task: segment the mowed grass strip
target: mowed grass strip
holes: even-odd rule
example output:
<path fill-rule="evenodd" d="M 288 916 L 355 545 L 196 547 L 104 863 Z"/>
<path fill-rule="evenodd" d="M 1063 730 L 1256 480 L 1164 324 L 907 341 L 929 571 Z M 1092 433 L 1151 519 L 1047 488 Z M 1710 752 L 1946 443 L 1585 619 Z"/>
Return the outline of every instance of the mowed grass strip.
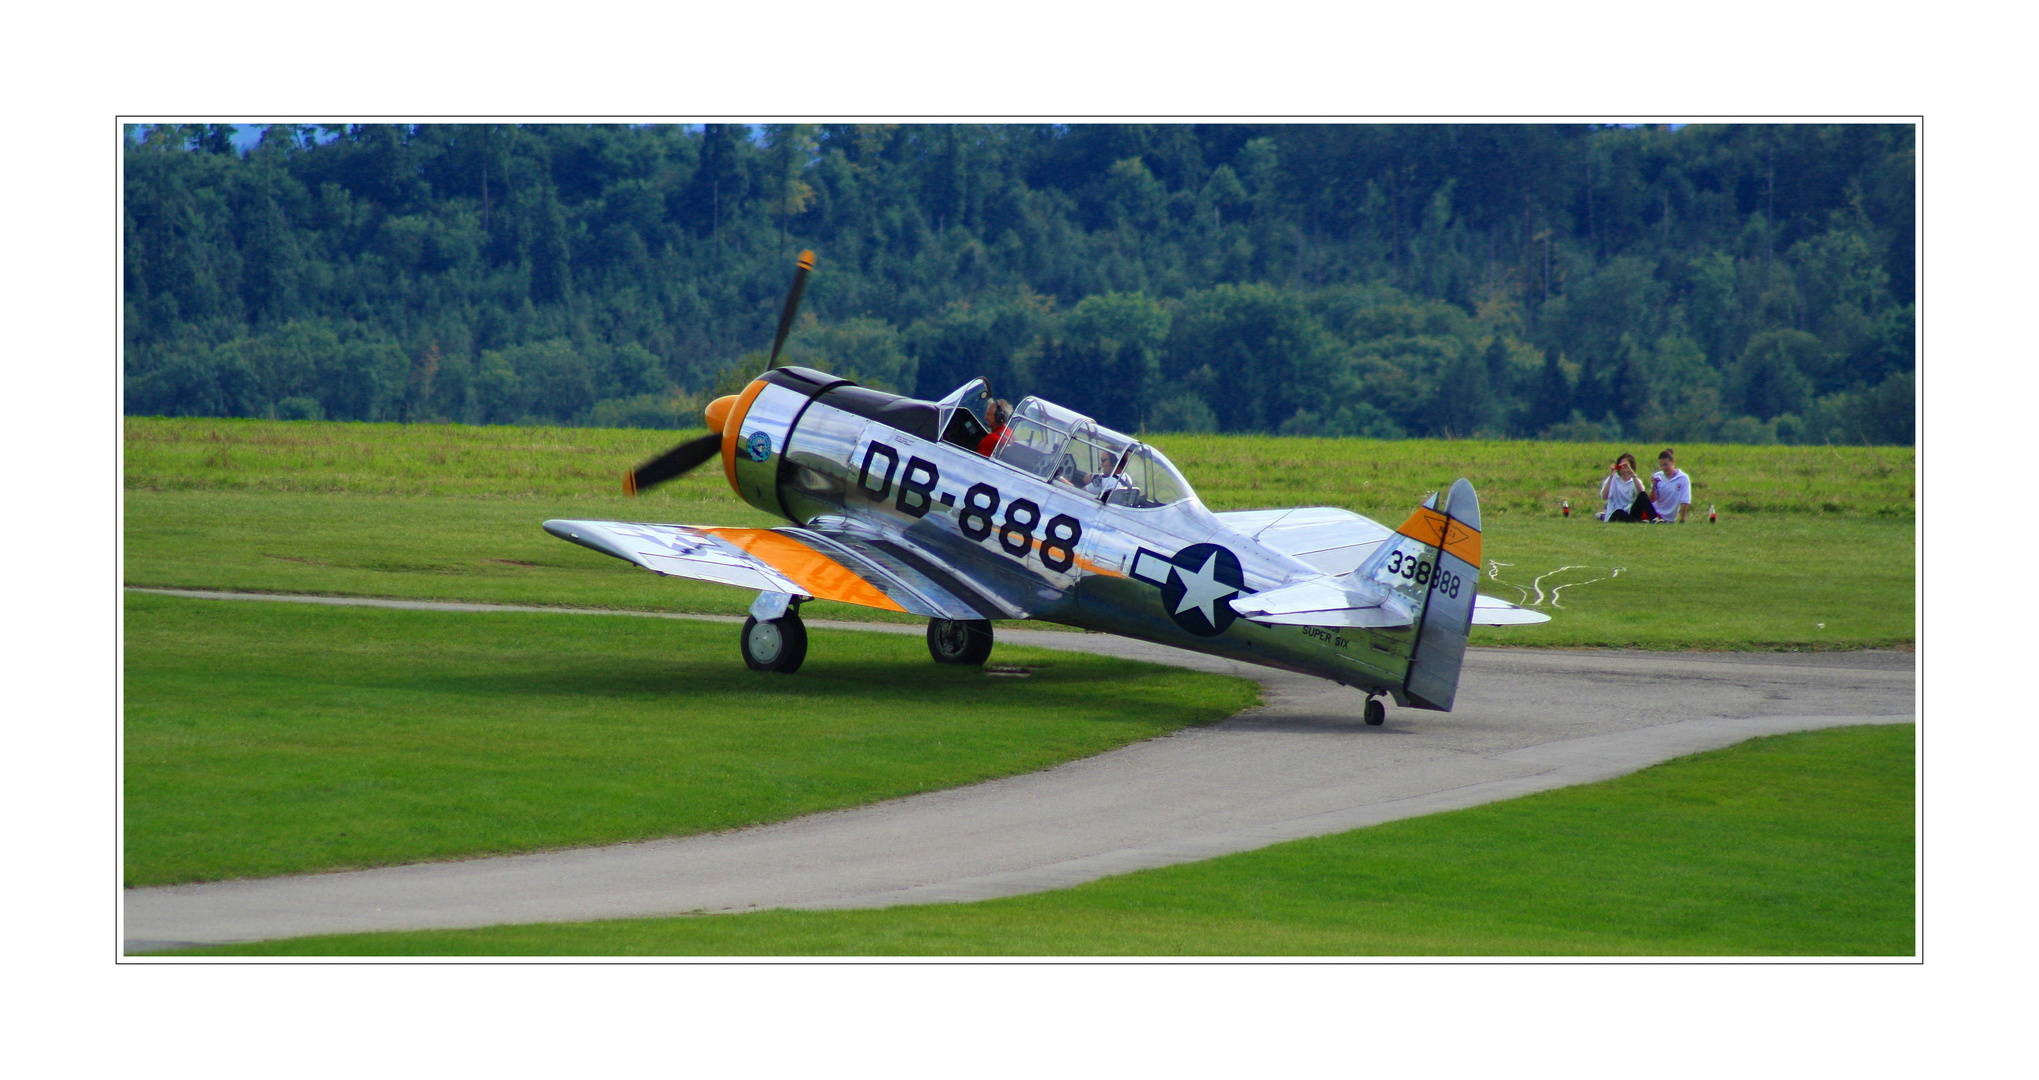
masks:
<path fill-rule="evenodd" d="M 125 882 L 135 886 L 345 868 L 615 842 L 739 827 L 1030 771 L 1230 715 L 1258 700 L 1254 683 L 1131 662 L 999 645 L 993 661 L 1034 667 L 1024 680 L 933 664 L 919 635 L 812 630 L 808 662 L 793 678 L 746 670 L 730 624 L 558 614 L 453 614 L 127 595 L 125 631 Z"/>
<path fill-rule="evenodd" d="M 621 472 L 701 431 L 390 424 L 133 417 L 125 419 L 125 486 L 130 490 L 245 490 L 507 498 L 604 499 L 619 493 Z M 1571 498 L 1577 513 L 1597 509 L 1596 489 L 1614 455 L 1626 449 L 1653 466 L 1657 445 L 1475 440 L 1381 440 L 1179 434 L 1150 436 L 1185 473 L 1213 510 L 1320 504 L 1342 506 L 1395 524 L 1426 494 L 1462 475 L 1472 480 L 1489 515 L 1557 514 L 1560 498 Z M 1726 515 L 1808 513 L 1912 518 L 1915 514 L 1914 449 L 1906 447 L 1799 447 L 1690 444 L 1678 446 L 1681 466 L 1692 472 L 1697 510 L 1713 502 Z M 703 502 L 747 510 L 712 465 L 646 494 L 636 505 Z"/>
<path fill-rule="evenodd" d="M 1914 640 L 1913 524 L 1899 519 L 1783 515 L 1712 527 L 1613 527 L 1589 520 L 1517 519 L 1488 528 L 1480 591 L 1514 603 L 1540 603 L 1554 621 L 1533 626 L 1473 629 L 1475 645 L 1739 649 L 1831 649 L 1909 646 Z M 463 497 L 335 496 L 229 491 L 137 492 L 127 493 L 127 582 L 138 585 L 743 615 L 756 595 L 751 591 L 657 575 L 549 536 L 538 525 L 548 516 L 626 517 L 644 508 L 622 503 L 589 507 Z M 803 608 L 807 618 L 921 623 L 920 617 L 818 601 Z"/>
<path fill-rule="evenodd" d="M 124 483 L 128 490 L 226 490 L 508 498 L 574 498 L 620 496 L 623 471 L 704 431 L 332 422 L 288 422 L 232 419 L 131 417 L 124 420 Z M 645 493 L 643 506 L 703 499 L 744 507 L 713 465 Z"/>
<path fill-rule="evenodd" d="M 127 491 L 125 583 L 138 586 L 505 603 L 744 616 L 756 596 L 754 591 L 656 574 L 550 536 L 540 526 L 555 517 L 770 526 L 778 523 L 745 506 L 740 514 L 682 505 L 655 507 L 616 500 L 575 504 L 462 496 L 322 495 L 281 491 Z M 802 606 L 805 618 L 922 624 L 925 618 L 823 600 Z"/>
<path fill-rule="evenodd" d="M 1561 500 L 1570 499 L 1575 517 L 1590 517 L 1602 505 L 1597 491 L 1617 453 L 1635 453 L 1646 477 L 1653 469 L 1661 444 L 1474 440 L 1364 440 L 1235 435 L 1157 435 L 1152 438 L 1188 476 L 1204 501 L 1215 509 L 1335 504 L 1395 525 L 1427 494 L 1463 475 L 1479 491 L 1484 527 L 1493 528 L 1498 517 L 1559 516 Z M 1710 503 L 1729 519 L 1755 515 L 1869 516 L 1911 520 L 1916 515 L 1915 452 L 1911 447 L 1766 446 L 1678 443 L 1674 448 L 1681 468 L 1691 474 L 1695 515 L 1703 519 Z"/>
<path fill-rule="evenodd" d="M 1893 724 L 1771 737 L 1666 763 L 1616 780 L 1094 882 L 1068 890 L 978 903 L 827 912 L 777 910 L 745 914 L 314 937 L 194 950 L 209 955 L 366 955 L 1333 956 L 1400 955 L 1911 956 L 1915 948 L 1914 728 Z"/>
<path fill-rule="evenodd" d="M 1749 650 L 1822 650 L 1911 647 L 1916 639 L 1914 522 L 1863 516 L 1777 515 L 1738 520 L 1717 526 L 1630 525 L 1546 518 L 1500 519 L 1485 530 L 1480 592 L 1550 614 L 1552 622 L 1530 626 L 1473 628 L 1473 645 Z"/>
<path fill-rule="evenodd" d="M 1680 446 L 1700 505 L 1719 503 L 1721 523 L 1626 528 L 1593 521 L 1594 490 L 1614 446 L 1522 442 L 1329 440 L 1248 436 L 1156 436 L 1216 510 L 1292 505 L 1337 505 L 1397 525 L 1427 492 L 1467 475 L 1481 492 L 1485 532 L 1482 591 L 1515 602 L 1537 602 L 1555 621 L 1532 627 L 1475 629 L 1475 644 L 1745 649 L 1903 647 L 1915 641 L 1913 452 L 1907 448 Z M 663 578 L 546 536 L 538 525 L 551 516 L 750 526 L 780 523 L 737 500 L 714 468 L 703 469 L 633 501 L 616 493 L 620 470 L 688 436 L 678 432 L 131 418 L 126 423 L 126 579 L 128 584 L 742 614 L 753 594 L 715 585 Z M 906 621 L 877 610 L 817 602 L 810 617 Z M 1558 498 L 1573 498 L 1573 517 L 1558 516 Z"/>

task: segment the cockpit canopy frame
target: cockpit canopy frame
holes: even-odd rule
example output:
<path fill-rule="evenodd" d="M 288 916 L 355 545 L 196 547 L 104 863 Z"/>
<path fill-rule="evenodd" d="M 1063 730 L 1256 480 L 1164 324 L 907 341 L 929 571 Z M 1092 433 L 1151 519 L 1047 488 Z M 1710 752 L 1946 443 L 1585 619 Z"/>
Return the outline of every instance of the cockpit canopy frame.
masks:
<path fill-rule="evenodd" d="M 1193 490 L 1161 452 L 1130 436 L 1102 426 L 1082 414 L 1037 397 L 1029 397 L 1018 403 L 992 456 L 996 460 L 1049 481 L 1065 483 L 1114 505 L 1132 508 L 1160 507 L 1193 497 Z"/>

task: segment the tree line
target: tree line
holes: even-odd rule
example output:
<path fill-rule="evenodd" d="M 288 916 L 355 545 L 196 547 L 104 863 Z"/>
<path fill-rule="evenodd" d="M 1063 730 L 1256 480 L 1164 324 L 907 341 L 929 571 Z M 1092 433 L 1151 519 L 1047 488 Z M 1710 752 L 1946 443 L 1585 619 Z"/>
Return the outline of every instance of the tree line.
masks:
<path fill-rule="evenodd" d="M 787 355 L 892 390 L 933 398 L 980 374 L 1008 399 L 1036 392 L 1126 429 L 1404 436 L 1906 443 L 1914 439 L 1914 140 L 1908 125 L 1562 126 L 1558 125 L 270 125 L 244 150 L 226 125 L 131 127 L 123 153 L 125 402 L 129 413 L 491 423 L 694 425 L 703 399 L 760 369 L 797 250 L 821 256 Z"/>

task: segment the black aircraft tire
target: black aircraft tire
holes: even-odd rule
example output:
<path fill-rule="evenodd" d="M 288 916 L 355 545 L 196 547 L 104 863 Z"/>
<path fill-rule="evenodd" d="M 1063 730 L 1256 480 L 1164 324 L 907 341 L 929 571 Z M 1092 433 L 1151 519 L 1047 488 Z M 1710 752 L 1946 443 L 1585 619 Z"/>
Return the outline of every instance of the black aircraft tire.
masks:
<path fill-rule="evenodd" d="M 930 620 L 927 633 L 927 641 L 932 658 L 938 663 L 974 666 L 981 666 L 986 662 L 993 648 L 993 632 L 990 620 L 949 620 L 936 618 Z"/>
<path fill-rule="evenodd" d="M 807 637 L 803 623 L 797 614 L 789 613 L 782 617 L 761 623 L 753 617 L 746 619 L 740 637 L 740 647 L 746 664 L 751 670 L 792 674 L 800 668 L 807 650 Z"/>
<path fill-rule="evenodd" d="M 1364 723 L 1370 726 L 1380 726 L 1384 724 L 1386 712 L 1384 704 L 1378 698 L 1369 698 L 1366 703 L 1364 709 Z"/>

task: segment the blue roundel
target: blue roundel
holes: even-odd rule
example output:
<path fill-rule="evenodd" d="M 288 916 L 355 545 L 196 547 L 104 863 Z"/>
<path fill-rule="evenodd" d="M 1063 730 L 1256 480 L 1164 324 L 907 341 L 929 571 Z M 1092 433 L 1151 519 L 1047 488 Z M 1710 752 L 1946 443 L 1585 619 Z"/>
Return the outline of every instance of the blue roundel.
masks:
<path fill-rule="evenodd" d="M 745 453 L 752 461 L 762 463 L 771 455 L 772 446 L 770 437 L 766 432 L 758 431 L 749 436 L 744 445 Z"/>
<path fill-rule="evenodd" d="M 1225 631 L 1237 617 L 1229 601 L 1245 590 L 1241 564 L 1233 551 L 1215 544 L 1203 543 L 1181 549 L 1170 561 L 1173 565 L 1162 588 L 1162 599 L 1166 611 L 1180 628 L 1197 636 L 1214 636 Z"/>

